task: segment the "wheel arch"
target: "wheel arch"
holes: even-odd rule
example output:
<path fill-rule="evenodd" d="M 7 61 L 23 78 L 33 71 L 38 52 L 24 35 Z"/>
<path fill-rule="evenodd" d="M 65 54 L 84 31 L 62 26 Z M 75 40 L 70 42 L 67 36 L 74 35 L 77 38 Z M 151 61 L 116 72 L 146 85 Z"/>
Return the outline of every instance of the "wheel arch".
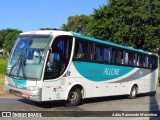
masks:
<path fill-rule="evenodd" d="M 67 90 L 65 97 L 65 100 L 67 100 L 69 93 L 72 89 L 79 88 L 81 92 L 82 96 L 82 99 L 86 98 L 85 97 L 85 90 L 84 86 L 79 83 L 74 83 L 76 84 L 71 85 Z"/>
<path fill-rule="evenodd" d="M 139 90 L 138 85 L 139 84 L 135 83 L 133 84 L 132 84 L 129 90 L 128 94 L 130 94 L 130 92 L 133 86 L 136 86 L 137 90 L 137 95 L 139 91 L 138 88 Z"/>

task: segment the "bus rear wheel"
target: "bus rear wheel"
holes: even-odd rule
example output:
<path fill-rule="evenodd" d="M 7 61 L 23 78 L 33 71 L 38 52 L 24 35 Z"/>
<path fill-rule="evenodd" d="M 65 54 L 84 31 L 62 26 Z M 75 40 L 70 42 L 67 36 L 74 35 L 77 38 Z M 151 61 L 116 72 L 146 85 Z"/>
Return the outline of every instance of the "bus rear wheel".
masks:
<path fill-rule="evenodd" d="M 67 101 L 65 105 L 68 106 L 77 106 L 79 103 L 82 97 L 82 96 L 81 92 L 79 88 L 75 88 L 77 89 L 71 89 L 71 91 L 69 93 Z"/>
<path fill-rule="evenodd" d="M 137 94 L 137 87 L 134 85 L 131 90 L 130 92 L 130 96 L 129 94 L 128 98 L 132 99 L 136 98 Z"/>

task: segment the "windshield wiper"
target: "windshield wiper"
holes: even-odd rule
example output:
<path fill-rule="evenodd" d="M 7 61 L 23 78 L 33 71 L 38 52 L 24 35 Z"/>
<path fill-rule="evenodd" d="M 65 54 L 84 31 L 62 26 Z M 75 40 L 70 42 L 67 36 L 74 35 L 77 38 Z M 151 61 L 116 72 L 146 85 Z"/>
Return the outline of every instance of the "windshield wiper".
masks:
<path fill-rule="evenodd" d="M 9 76 L 10 76 L 12 72 L 16 65 L 18 65 L 18 71 L 17 75 L 18 75 L 21 68 L 22 68 L 22 73 L 24 78 L 27 78 L 25 77 L 24 66 L 24 62 L 23 61 L 25 50 L 21 53 L 21 54 L 19 58 L 16 62 L 11 68 L 10 73 L 9 71 Z"/>

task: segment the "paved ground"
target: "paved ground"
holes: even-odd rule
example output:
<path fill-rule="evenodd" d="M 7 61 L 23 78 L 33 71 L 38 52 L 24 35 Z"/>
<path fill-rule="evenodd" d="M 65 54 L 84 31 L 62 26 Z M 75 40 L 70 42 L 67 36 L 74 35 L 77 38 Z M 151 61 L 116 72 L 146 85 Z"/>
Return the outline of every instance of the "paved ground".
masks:
<path fill-rule="evenodd" d="M 79 119 L 89 119 L 89 117 L 92 117 L 97 120 L 98 119 L 95 118 L 100 116 L 102 117 L 99 118 L 104 119 L 102 116 L 107 116 L 107 114 L 111 115 L 111 114 L 120 112 L 120 114 L 125 111 L 141 111 L 143 114 L 143 111 L 148 111 L 152 112 L 155 111 L 159 111 L 160 113 L 160 87 L 158 87 L 156 96 L 153 97 L 145 95 L 141 95 L 136 98 L 137 99 L 127 99 L 126 96 L 119 96 L 111 97 L 99 98 L 89 99 L 83 100 L 79 106 L 73 107 L 66 107 L 63 105 L 63 101 L 59 102 L 50 102 L 43 104 L 39 104 L 35 102 L 33 102 L 29 100 L 24 99 L 15 97 L 1 97 L 0 100 L 0 111 L 19 111 L 23 112 L 28 111 L 47 111 L 49 112 L 42 115 L 47 114 L 51 114 L 52 116 L 56 116 L 56 119 L 60 119 L 62 117 L 71 117 L 73 118 L 65 118 L 68 119 L 74 119 L 73 117 L 79 117 Z M 116 120 L 114 119 L 123 120 L 149 120 L 152 118 L 147 117 L 121 117 L 123 118 L 115 117 L 107 117 L 107 119 Z M 154 120 L 160 120 L 160 118 L 153 118 L 151 119 Z M 108 112 L 112 110 L 112 113 Z M 85 117 L 86 118 L 81 118 L 81 117 Z M 97 116 L 95 117 L 92 116 Z"/>

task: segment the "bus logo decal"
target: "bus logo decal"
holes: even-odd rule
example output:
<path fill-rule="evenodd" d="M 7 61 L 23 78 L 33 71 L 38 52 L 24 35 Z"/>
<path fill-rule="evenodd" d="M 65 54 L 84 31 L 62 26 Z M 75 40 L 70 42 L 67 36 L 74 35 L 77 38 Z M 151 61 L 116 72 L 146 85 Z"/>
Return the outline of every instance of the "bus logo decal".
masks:
<path fill-rule="evenodd" d="M 56 92 L 57 88 L 53 88 L 53 91 Z"/>
<path fill-rule="evenodd" d="M 108 75 L 114 75 L 118 76 L 120 71 L 120 69 L 110 68 L 106 68 L 103 73 L 103 74 Z"/>

